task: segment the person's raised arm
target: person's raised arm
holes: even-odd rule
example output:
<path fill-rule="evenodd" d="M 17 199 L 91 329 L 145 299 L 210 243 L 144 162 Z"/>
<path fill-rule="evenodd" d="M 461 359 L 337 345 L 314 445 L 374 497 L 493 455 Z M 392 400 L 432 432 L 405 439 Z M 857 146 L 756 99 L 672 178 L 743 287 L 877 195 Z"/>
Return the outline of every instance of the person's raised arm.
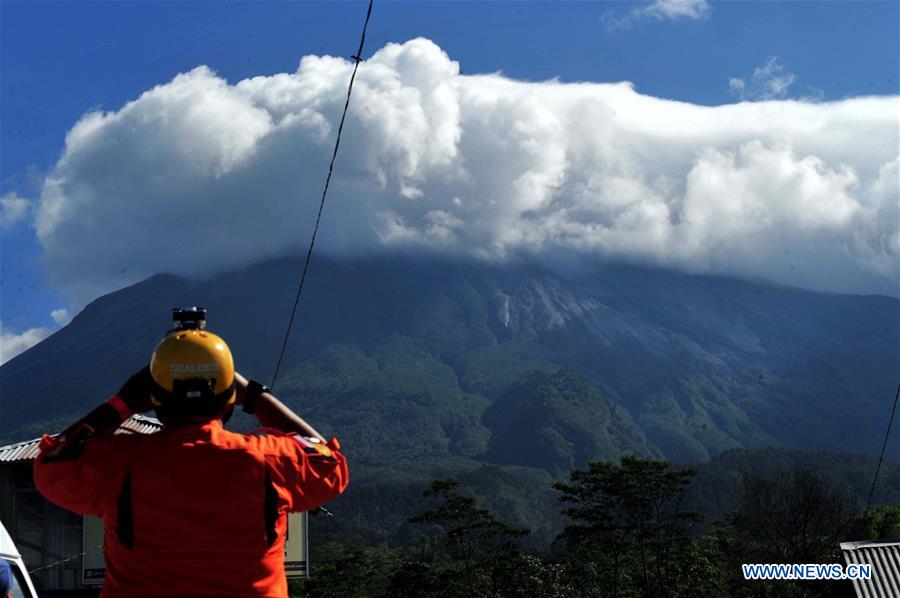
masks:
<path fill-rule="evenodd" d="M 235 372 L 236 403 L 251 407 L 249 411 L 254 414 L 263 426 L 273 428 L 287 433 L 288 438 L 277 440 L 285 440 L 290 447 L 290 466 L 285 467 L 281 459 L 276 462 L 280 465 L 274 467 L 273 480 L 290 494 L 289 508 L 290 512 L 311 511 L 344 492 L 349 481 L 347 460 L 340 450 L 340 445 L 336 438 L 328 442 L 310 425 L 270 393 L 260 390 L 261 386 Z"/>
<path fill-rule="evenodd" d="M 253 404 L 252 412 L 263 426 L 273 428 L 285 432 L 297 433 L 303 436 L 316 438 L 325 443 L 325 438 L 303 419 L 269 392 L 261 392 Z M 244 405 L 244 400 L 247 396 L 249 380 L 235 371 L 236 403 L 240 405 Z"/>
<path fill-rule="evenodd" d="M 113 436 L 113 432 L 132 414 L 148 410 L 152 406 L 149 397 L 149 371 L 145 367 L 129 378 L 116 394 L 56 436 L 46 435 L 42 438 L 39 455 L 34 463 L 34 479 L 37 488 L 48 500 L 75 513 L 101 516 L 110 505 L 110 500 L 120 488 L 127 462 L 127 439 Z"/>
<path fill-rule="evenodd" d="M 52 447 L 48 447 L 44 456 L 51 460 L 61 458 L 75 459 L 80 454 L 86 441 L 91 438 L 112 433 L 133 414 L 148 411 L 153 407 L 150 398 L 150 375 L 148 367 L 144 367 L 129 377 L 118 392 L 53 438 Z"/>

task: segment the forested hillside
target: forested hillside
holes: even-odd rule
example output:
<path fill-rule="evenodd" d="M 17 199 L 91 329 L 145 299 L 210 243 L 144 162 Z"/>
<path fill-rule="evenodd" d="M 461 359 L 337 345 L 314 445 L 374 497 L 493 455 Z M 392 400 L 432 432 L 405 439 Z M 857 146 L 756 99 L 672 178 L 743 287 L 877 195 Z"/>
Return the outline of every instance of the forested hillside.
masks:
<path fill-rule="evenodd" d="M 526 264 L 499 267 L 435 260 L 320 260 L 316 261 L 276 392 L 344 442 L 357 462 L 359 475 L 384 464 L 383 443 L 391 445 L 393 464 L 407 459 L 423 472 L 470 462 L 509 462 L 545 405 L 528 380 L 534 370 L 572 372 L 540 383 L 555 396 L 539 440 L 547 447 L 541 466 L 565 468 L 625 451 L 664 456 L 677 461 L 703 461 L 731 448 L 773 446 L 875 453 L 895 386 L 900 340 L 896 327 L 900 304 L 897 298 L 829 295 L 713 277 L 696 276 L 632 267 L 600 267 L 563 276 Z M 146 363 L 152 348 L 168 327 L 169 309 L 175 305 L 206 305 L 210 315 L 209 327 L 230 342 L 240 371 L 267 381 L 271 375 L 289 313 L 299 262 L 281 259 L 198 282 L 162 275 L 96 300 L 61 331 L 0 367 L 0 391 L 14 408 L 5 410 L 0 437 L 12 441 L 57 428 L 114 392 L 126 375 Z"/>

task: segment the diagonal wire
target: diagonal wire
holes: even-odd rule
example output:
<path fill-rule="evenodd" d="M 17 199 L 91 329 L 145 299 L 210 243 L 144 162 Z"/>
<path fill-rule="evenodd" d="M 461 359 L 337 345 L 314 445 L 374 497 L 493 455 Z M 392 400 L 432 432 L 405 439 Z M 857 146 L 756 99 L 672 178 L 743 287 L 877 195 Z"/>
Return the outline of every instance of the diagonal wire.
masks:
<path fill-rule="evenodd" d="M 323 211 L 328 190 L 340 144 L 341 136 L 357 71 L 363 52 L 367 27 L 372 12 L 373 0 L 369 0 L 368 8 L 360 39 L 358 51 L 352 58 L 355 62 L 348 88 L 346 100 L 338 129 L 337 136 L 326 179 L 313 231 L 292 309 L 291 314 L 271 383 L 270 388 L 274 389 L 275 385 L 285 354 L 309 267 Z"/>
<path fill-rule="evenodd" d="M 898 387 L 887 428 L 883 445 L 876 469 L 874 477 L 866 505 L 864 513 L 868 512 L 875 490 L 881 466 L 883 461 L 896 410 L 898 401 L 900 398 L 900 383 L 898 383 Z"/>
<path fill-rule="evenodd" d="M 89 553 L 103 548 L 103 544 L 100 544 L 79 554 L 73 555 L 63 559 L 28 571 L 29 575 L 32 575 L 38 572 L 55 567 L 78 558 L 86 555 Z"/>

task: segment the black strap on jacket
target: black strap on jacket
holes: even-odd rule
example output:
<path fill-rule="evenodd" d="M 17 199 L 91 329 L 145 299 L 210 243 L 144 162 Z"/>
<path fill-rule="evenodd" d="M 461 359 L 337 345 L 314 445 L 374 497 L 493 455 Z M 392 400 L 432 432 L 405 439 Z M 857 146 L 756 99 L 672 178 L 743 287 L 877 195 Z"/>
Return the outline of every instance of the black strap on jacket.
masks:
<path fill-rule="evenodd" d="M 131 472 L 128 471 L 124 480 L 122 489 L 117 501 L 117 518 L 116 533 L 118 541 L 125 547 L 129 549 L 133 548 L 134 544 L 134 526 L 132 496 Z"/>
<path fill-rule="evenodd" d="M 268 468 L 266 468 L 264 495 L 264 517 L 267 546 L 271 547 L 277 539 L 276 523 L 278 514 L 278 495 L 272 483 Z"/>

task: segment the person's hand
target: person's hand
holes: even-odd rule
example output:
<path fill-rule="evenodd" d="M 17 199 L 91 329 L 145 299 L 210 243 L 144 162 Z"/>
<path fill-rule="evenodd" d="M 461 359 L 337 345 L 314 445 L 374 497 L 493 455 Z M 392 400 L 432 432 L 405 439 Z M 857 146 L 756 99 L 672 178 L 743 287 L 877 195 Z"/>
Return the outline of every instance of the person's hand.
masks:
<path fill-rule="evenodd" d="M 150 391 L 152 386 L 152 380 L 148 365 L 134 374 L 126 381 L 117 394 L 125 404 L 131 413 L 143 413 L 152 410 L 153 406 L 150 395 Z"/>
<path fill-rule="evenodd" d="M 60 434 L 58 442 L 48 451 L 43 454 L 43 460 L 47 462 L 67 460 L 74 460 L 78 458 L 84 449 L 86 442 L 96 434 L 94 429 L 90 425 L 83 421 L 79 421 L 64 432 Z M 111 426 L 118 426 L 117 419 Z"/>
<path fill-rule="evenodd" d="M 96 436 L 112 433 L 118 428 L 122 421 L 122 417 L 115 408 L 107 402 L 100 405 L 85 416 L 70 426 L 60 434 L 54 447 L 44 454 L 45 460 L 73 460 L 79 457 L 87 441 Z"/>

